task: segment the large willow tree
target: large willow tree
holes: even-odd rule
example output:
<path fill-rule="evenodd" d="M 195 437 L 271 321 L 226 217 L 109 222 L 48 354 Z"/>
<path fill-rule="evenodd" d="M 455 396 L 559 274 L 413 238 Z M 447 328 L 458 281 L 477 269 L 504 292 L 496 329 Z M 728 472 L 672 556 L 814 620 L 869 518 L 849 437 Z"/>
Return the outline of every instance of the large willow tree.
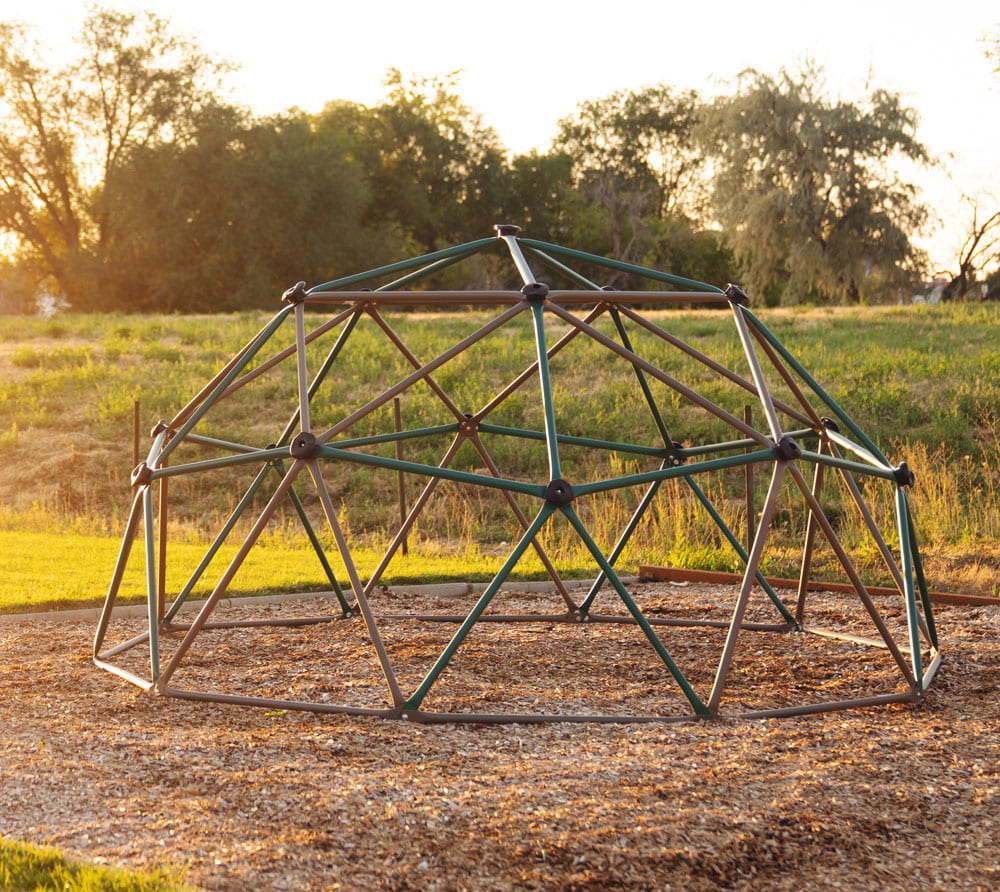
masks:
<path fill-rule="evenodd" d="M 910 240 L 925 221 L 927 211 L 917 200 L 916 188 L 898 174 L 900 162 L 927 163 L 927 149 L 916 139 L 917 113 L 901 104 L 899 96 L 881 89 L 871 90 L 859 103 L 828 99 L 822 92 L 819 70 L 808 64 L 798 75 L 782 71 L 776 78 L 753 71 L 745 72 L 734 95 L 720 98 L 705 111 L 703 142 L 715 165 L 712 194 L 715 213 L 735 252 L 753 300 L 771 303 L 794 303 L 804 300 L 854 303 L 881 298 L 907 284 L 919 270 L 923 259 Z"/>

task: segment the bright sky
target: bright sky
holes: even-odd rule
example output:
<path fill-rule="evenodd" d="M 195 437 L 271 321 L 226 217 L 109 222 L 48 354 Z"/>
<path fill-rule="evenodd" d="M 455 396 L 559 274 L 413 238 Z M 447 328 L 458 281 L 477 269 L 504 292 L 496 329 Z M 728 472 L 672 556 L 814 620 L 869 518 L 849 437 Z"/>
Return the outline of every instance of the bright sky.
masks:
<path fill-rule="evenodd" d="M 805 3 L 800 0 L 683 0 L 533 0 L 519 3 L 460 0 L 250 0 L 110 0 L 105 5 L 121 9 L 150 9 L 173 22 L 176 30 L 196 37 L 204 49 L 241 66 L 230 79 L 233 100 L 266 114 L 294 106 L 313 112 L 335 97 L 371 105 L 383 95 L 381 83 L 390 65 L 415 76 L 462 70 L 458 93 L 496 129 L 505 145 L 514 152 L 547 149 L 559 119 L 572 113 L 578 101 L 599 98 L 619 89 L 662 83 L 710 94 L 727 90 L 727 81 L 749 66 L 771 74 L 811 56 L 825 68 L 831 92 L 847 100 L 861 98 L 866 81 L 897 92 L 921 114 L 920 138 L 935 155 L 945 158 L 949 173 L 920 176 L 925 199 L 946 223 L 922 242 L 939 266 L 952 266 L 971 214 L 961 206 L 961 195 L 977 196 L 987 215 L 1000 206 L 1000 78 L 984 55 L 986 35 L 1000 33 L 1000 5 L 994 0 L 841 0 L 829 3 Z M 27 21 L 41 42 L 64 55 L 88 4 L 75 0 L 0 0 L 0 19 Z"/>

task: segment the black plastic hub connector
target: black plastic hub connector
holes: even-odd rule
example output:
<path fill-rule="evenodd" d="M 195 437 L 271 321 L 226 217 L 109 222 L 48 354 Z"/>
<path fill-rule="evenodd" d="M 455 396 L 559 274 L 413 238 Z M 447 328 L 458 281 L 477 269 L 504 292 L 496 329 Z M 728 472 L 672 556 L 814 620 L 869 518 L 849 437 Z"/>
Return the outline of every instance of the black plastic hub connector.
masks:
<path fill-rule="evenodd" d="M 787 461 L 791 461 L 797 459 L 801 456 L 802 452 L 801 448 L 796 440 L 791 437 L 785 436 L 780 439 L 778 443 L 774 448 L 775 452 L 780 459 Z"/>
<path fill-rule="evenodd" d="M 286 290 L 282 296 L 282 301 L 286 303 L 295 304 L 303 302 L 307 296 L 306 283 L 301 281 L 294 286 Z"/>
<path fill-rule="evenodd" d="M 908 466 L 904 460 L 898 467 L 894 469 L 894 476 L 900 486 L 907 487 L 912 487 L 915 482 L 915 476 L 912 470 Z"/>
<path fill-rule="evenodd" d="M 493 228 L 496 232 L 498 237 L 511 236 L 515 236 L 521 231 L 521 227 L 514 224 L 495 224 Z"/>
<path fill-rule="evenodd" d="M 555 479 L 548 483 L 545 490 L 545 495 L 546 501 L 554 505 L 560 506 L 568 504 L 573 501 L 575 496 L 571 485 L 566 481 L 562 479 Z"/>
<path fill-rule="evenodd" d="M 294 458 L 303 460 L 311 458 L 315 452 L 317 445 L 316 437 L 311 432 L 300 432 L 292 441 L 289 448 L 290 453 Z"/>
<path fill-rule="evenodd" d="M 840 433 L 840 429 L 838 425 L 834 420 L 827 417 L 821 417 L 820 420 L 825 428 L 836 433 Z"/>
<path fill-rule="evenodd" d="M 522 287 L 521 291 L 527 301 L 534 303 L 540 303 L 545 301 L 549 292 L 549 288 L 546 284 L 537 282 L 527 284 Z"/>
<path fill-rule="evenodd" d="M 730 283 L 725 290 L 725 295 L 731 302 L 743 305 L 749 304 L 749 299 L 745 291 L 738 285 Z"/>
<path fill-rule="evenodd" d="M 131 474 L 131 486 L 144 486 L 149 484 L 152 480 L 152 470 L 144 461 L 135 467 Z"/>
<path fill-rule="evenodd" d="M 161 419 L 150 431 L 150 437 L 154 438 L 163 432 L 170 430 L 168 423 Z"/>
<path fill-rule="evenodd" d="M 683 445 L 677 441 L 673 441 L 671 445 L 674 452 L 669 458 L 670 464 L 675 467 L 679 467 L 685 463 L 686 459 L 685 457 L 677 454 L 679 450 L 683 449 Z"/>

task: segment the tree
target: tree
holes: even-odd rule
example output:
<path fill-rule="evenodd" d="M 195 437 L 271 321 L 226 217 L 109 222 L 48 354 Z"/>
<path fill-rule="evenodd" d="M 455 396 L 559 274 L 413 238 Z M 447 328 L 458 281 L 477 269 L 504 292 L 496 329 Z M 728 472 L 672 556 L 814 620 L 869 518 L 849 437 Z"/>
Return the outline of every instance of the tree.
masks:
<path fill-rule="evenodd" d="M 75 308 L 84 309 L 102 306 L 103 272 L 109 253 L 109 226 L 120 173 L 131 151 L 183 139 L 195 114 L 212 98 L 212 88 L 223 67 L 203 56 L 192 41 L 171 34 L 167 22 L 151 14 L 93 10 L 84 21 L 79 37 L 81 55 L 67 70 L 53 71 L 35 63 L 41 52 L 20 26 L 0 22 L 0 228 L 18 238 L 21 258 L 40 280 L 50 276 Z"/>
<path fill-rule="evenodd" d="M 945 274 L 951 278 L 944 289 L 943 299 L 966 299 L 970 294 L 974 285 L 979 284 L 982 276 L 992 267 L 1000 262 L 1000 210 L 982 220 L 976 201 L 971 201 L 972 215 L 968 233 L 957 257 L 957 272 Z"/>
<path fill-rule="evenodd" d="M 297 281 L 319 282 L 399 257 L 402 243 L 390 232 L 372 232 L 361 223 L 370 199 L 365 174 L 346 135 L 316 129 L 312 117 L 296 110 L 256 121 L 231 108 L 220 106 L 203 109 L 187 142 L 182 146 L 172 143 L 134 150 L 120 174 L 122 188 L 110 219 L 115 261 L 109 300 L 131 309 L 170 311 L 208 311 L 277 306 L 278 295 Z"/>
<path fill-rule="evenodd" d="M 664 85 L 635 91 L 619 91 L 604 98 L 580 103 L 575 114 L 560 121 L 554 148 L 572 158 L 574 181 L 579 192 L 597 207 L 586 216 L 602 220 L 609 239 L 605 251 L 620 259 L 641 263 L 655 241 L 656 226 L 649 223 L 687 215 L 696 208 L 701 159 L 692 142 L 692 133 L 698 114 L 699 100 L 695 91 L 676 93 Z"/>
<path fill-rule="evenodd" d="M 808 62 L 800 73 L 769 76 L 751 70 L 742 74 L 736 95 L 718 99 L 707 112 L 700 136 L 716 167 L 712 196 L 715 213 L 733 248 L 753 300 L 792 303 L 807 299 L 855 303 L 876 298 L 873 282 L 890 289 L 902 287 L 918 275 L 924 259 L 909 240 L 924 222 L 928 212 L 918 201 L 916 187 L 901 180 L 893 169 L 899 158 L 926 164 L 928 152 L 915 136 L 917 113 L 902 106 L 898 95 L 874 88 L 858 103 L 827 99 L 822 92 L 820 70 Z"/>
<path fill-rule="evenodd" d="M 344 108 L 332 108 L 333 120 L 319 120 L 318 127 L 349 127 L 356 138 L 355 150 L 366 171 L 373 198 L 365 221 L 372 226 L 396 228 L 406 236 L 416 250 L 431 250 L 468 239 L 471 234 L 489 233 L 499 213 L 498 203 L 505 170 L 505 152 L 495 133 L 456 94 L 458 71 L 441 77 L 405 79 L 398 69 L 390 69 L 385 82 L 388 92 L 385 101 L 345 122 Z"/>

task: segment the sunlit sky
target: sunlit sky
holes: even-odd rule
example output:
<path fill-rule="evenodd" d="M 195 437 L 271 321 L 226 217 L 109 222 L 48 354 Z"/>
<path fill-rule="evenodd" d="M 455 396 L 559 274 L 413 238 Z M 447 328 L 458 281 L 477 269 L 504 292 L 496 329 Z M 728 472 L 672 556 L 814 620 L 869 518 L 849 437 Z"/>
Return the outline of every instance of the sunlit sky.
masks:
<path fill-rule="evenodd" d="M 920 113 L 919 137 L 948 171 L 914 176 L 943 225 L 920 241 L 939 267 L 951 267 L 971 215 L 961 195 L 975 196 L 988 214 L 1000 206 L 1000 79 L 985 56 L 986 36 L 1000 32 L 1000 4 L 993 0 L 954 0 L 932 3 L 909 0 L 841 0 L 832 4 L 772 0 L 707 2 L 662 0 L 483 2 L 448 0 L 278 0 L 234 3 L 227 0 L 123 0 L 101 4 L 120 9 L 149 9 L 172 21 L 176 30 L 196 37 L 204 50 L 238 64 L 239 70 L 229 77 L 230 99 L 265 114 L 294 106 L 315 112 L 333 98 L 372 104 L 384 94 L 382 82 L 390 65 L 412 75 L 438 75 L 461 69 L 458 92 L 496 131 L 511 151 L 547 150 L 560 119 L 572 113 L 577 103 L 623 89 L 661 83 L 710 95 L 730 90 L 734 76 L 749 66 L 771 74 L 813 58 L 825 69 L 829 92 L 846 100 L 860 99 L 867 83 L 893 90 Z M 0 0 L 0 19 L 25 21 L 57 60 L 66 59 L 87 4 L 70 0 Z"/>

